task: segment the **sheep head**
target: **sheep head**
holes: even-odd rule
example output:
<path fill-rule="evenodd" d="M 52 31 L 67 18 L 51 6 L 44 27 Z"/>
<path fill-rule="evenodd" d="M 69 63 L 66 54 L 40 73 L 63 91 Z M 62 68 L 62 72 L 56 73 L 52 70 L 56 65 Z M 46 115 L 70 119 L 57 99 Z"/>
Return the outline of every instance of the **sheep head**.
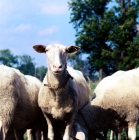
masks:
<path fill-rule="evenodd" d="M 76 53 L 80 48 L 76 46 L 69 46 L 67 47 L 63 45 L 58 44 L 55 44 L 46 46 L 42 45 L 36 45 L 32 47 L 38 52 L 41 53 L 46 53 L 47 56 L 48 68 L 50 70 L 55 74 L 59 74 L 63 72 L 62 71 L 66 68 L 66 64 L 67 58 L 68 53 Z"/>

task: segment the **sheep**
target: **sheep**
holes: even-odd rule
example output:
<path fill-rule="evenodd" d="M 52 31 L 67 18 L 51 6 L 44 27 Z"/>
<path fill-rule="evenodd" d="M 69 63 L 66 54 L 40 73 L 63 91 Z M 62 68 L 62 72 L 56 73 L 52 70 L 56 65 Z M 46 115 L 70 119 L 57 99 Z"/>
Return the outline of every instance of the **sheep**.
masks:
<path fill-rule="evenodd" d="M 48 46 L 42 45 L 34 45 L 33 47 L 37 52 L 42 53 L 46 53 L 47 58 L 48 70 L 44 79 L 39 93 L 38 102 L 39 105 L 42 110 L 47 121 L 48 127 L 48 138 L 51 140 L 55 139 L 54 138 L 53 128 L 52 123 L 53 118 L 57 120 L 61 120 L 65 122 L 66 124 L 65 132 L 64 133 L 63 140 L 69 140 L 70 136 L 70 131 L 75 117 L 78 110 L 88 102 L 89 98 L 89 88 L 81 72 L 73 69 L 74 68 L 67 67 L 67 65 L 66 61 L 68 53 L 76 53 L 79 49 L 79 47 L 75 46 L 64 47 L 66 46 L 59 44 L 53 44 Z"/>
<path fill-rule="evenodd" d="M 82 113 L 78 113 L 77 116 L 78 120 L 77 118 L 75 122 L 77 128 L 75 128 L 72 130 L 74 134 L 72 137 L 74 138 L 76 134 L 76 133 L 81 132 L 83 132 L 87 140 L 88 140 L 89 135 L 88 131 L 88 127 L 86 123 L 85 119 L 83 119 L 83 115 L 80 114 Z M 93 138 L 95 138 L 93 139 L 98 138 L 102 140 L 107 139 L 107 135 L 108 129 L 104 130 L 103 129 L 104 138 L 100 133 L 96 132 L 98 133 L 94 132 L 93 135 L 94 135 Z M 120 70 L 111 75 L 112 76 L 116 76 L 120 74 L 122 74 L 126 71 L 122 71 Z M 113 137 L 114 133 L 112 129 L 110 135 L 110 140 L 111 140 L 115 137 L 114 136 Z M 115 132 L 116 136 L 116 139 L 119 140 L 120 140 L 120 133 Z M 97 95 L 94 93 L 92 96 L 92 100 L 96 98 Z M 105 82 L 103 82 L 103 83 L 105 87 Z M 82 110 L 81 108 L 80 112 Z M 98 92 L 97 94 L 99 94 Z M 102 87 L 102 84 L 101 85 Z"/>
<path fill-rule="evenodd" d="M 94 91 L 95 95 L 96 93 L 96 98 L 94 98 L 92 102 L 91 100 L 91 105 L 89 104 L 83 107 L 80 111 L 86 122 L 89 128 L 92 132 L 97 131 L 108 129 L 110 129 L 116 132 L 120 132 L 128 128 L 128 138 L 132 140 L 136 140 L 136 127 L 139 121 L 139 93 L 138 95 L 139 87 L 139 68 L 131 70 L 130 70 L 114 76 L 109 76 L 103 79 L 97 86 Z"/>
<path fill-rule="evenodd" d="M 27 127 L 31 127 L 31 128 L 35 127 L 34 123 L 38 125 L 39 125 L 39 121 L 41 121 L 40 119 L 44 118 L 44 117 L 41 110 L 38 105 L 38 96 L 39 90 L 42 84 L 38 79 L 32 76 L 23 75 L 20 71 L 9 67 L 4 65 L 0 65 L 0 140 L 5 140 L 8 130 L 16 130 L 18 135 L 18 130 L 27 129 Z"/>
<path fill-rule="evenodd" d="M 114 132 L 116 136 L 116 138 L 118 140 L 120 140 L 120 133 L 115 132 L 112 130 L 111 129 L 110 136 L 110 140 L 114 139 Z M 111 75 L 112 76 L 116 76 L 120 74 L 123 74 L 125 71 L 120 70 Z M 107 137 L 108 130 L 104 130 L 106 131 L 102 133 L 105 133 L 104 136 L 106 139 Z M 92 96 L 92 101 L 96 96 L 95 92 Z M 105 82 L 103 82 L 103 83 L 105 87 Z M 97 94 L 99 94 L 98 92 Z M 101 84 L 101 86 L 102 86 L 102 85 Z"/>

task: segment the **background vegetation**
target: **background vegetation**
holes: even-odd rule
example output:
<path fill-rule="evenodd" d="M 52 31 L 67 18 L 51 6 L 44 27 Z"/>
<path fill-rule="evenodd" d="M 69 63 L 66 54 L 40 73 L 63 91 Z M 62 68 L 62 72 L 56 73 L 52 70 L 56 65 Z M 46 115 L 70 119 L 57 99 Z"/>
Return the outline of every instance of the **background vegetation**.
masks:
<path fill-rule="evenodd" d="M 80 57 L 83 53 L 88 55 L 87 59 L 88 63 L 88 70 L 86 74 L 90 77 L 99 71 L 99 81 L 104 77 L 109 75 L 120 69 L 125 70 L 132 69 L 139 66 L 139 33 L 138 35 L 139 27 L 138 21 L 139 5 L 139 0 L 69 0 L 69 7 L 71 11 L 71 16 L 70 23 L 72 23 L 74 28 L 76 31 L 76 45 L 81 47 L 81 53 L 75 57 Z M 81 68 L 83 67 L 77 66 Z"/>
<path fill-rule="evenodd" d="M 3 49 L 5 50 L 0 50 L 0 64 L 2 64 L 6 65 L 10 67 L 13 67 L 20 70 L 23 74 L 27 75 L 31 75 L 36 77 L 42 81 L 44 77 L 47 70 L 48 69 L 44 66 L 37 67 L 34 65 L 36 65 L 34 61 L 35 59 L 30 56 L 25 54 L 23 55 L 15 55 L 8 49 Z"/>

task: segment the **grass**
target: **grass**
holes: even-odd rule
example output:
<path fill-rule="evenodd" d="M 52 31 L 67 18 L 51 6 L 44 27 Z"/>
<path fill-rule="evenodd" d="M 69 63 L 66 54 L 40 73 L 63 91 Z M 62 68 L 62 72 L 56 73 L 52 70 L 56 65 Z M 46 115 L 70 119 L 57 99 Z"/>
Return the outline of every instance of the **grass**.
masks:
<path fill-rule="evenodd" d="M 94 90 L 96 87 L 98 83 L 99 82 L 90 82 L 89 86 L 90 88 L 90 99 L 92 99 L 92 96 L 94 92 Z"/>
<path fill-rule="evenodd" d="M 27 140 L 27 136 L 25 132 L 24 136 L 24 140 Z"/>

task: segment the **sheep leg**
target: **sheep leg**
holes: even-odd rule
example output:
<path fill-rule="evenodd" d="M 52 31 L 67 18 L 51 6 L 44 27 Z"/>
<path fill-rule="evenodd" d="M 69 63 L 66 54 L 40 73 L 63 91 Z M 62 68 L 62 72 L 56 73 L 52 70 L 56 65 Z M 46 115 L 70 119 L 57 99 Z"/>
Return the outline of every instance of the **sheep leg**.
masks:
<path fill-rule="evenodd" d="M 48 140 L 47 137 L 47 133 L 48 127 L 47 129 L 45 128 L 46 129 L 41 129 L 41 140 Z"/>
<path fill-rule="evenodd" d="M 76 114 L 75 114 L 71 116 L 70 119 L 69 118 L 66 122 L 65 134 L 64 132 L 63 140 L 70 140 L 70 135 L 73 124 L 74 119 Z"/>
<path fill-rule="evenodd" d="M 48 137 L 50 140 L 54 140 L 54 133 L 52 124 L 51 119 L 49 115 L 44 113 L 44 115 L 46 119 L 48 127 Z"/>
<path fill-rule="evenodd" d="M 121 135 L 122 134 L 118 133 L 118 140 L 121 140 Z"/>
<path fill-rule="evenodd" d="M 25 134 L 26 129 L 16 129 L 18 130 L 14 130 L 15 135 L 16 139 L 17 140 L 25 140 L 23 138 L 24 132 Z"/>
<path fill-rule="evenodd" d="M 110 140 L 113 140 L 114 138 L 114 131 L 112 129 L 110 132 Z"/>
<path fill-rule="evenodd" d="M 78 139 L 81 140 L 85 140 L 85 135 L 83 131 L 82 133 L 82 130 L 78 124 L 74 124 L 75 128 L 76 135 L 74 136 Z"/>
<path fill-rule="evenodd" d="M 108 130 L 103 130 L 103 134 L 105 139 L 107 139 Z"/>
<path fill-rule="evenodd" d="M 70 134 L 72 126 L 72 123 L 67 123 L 65 130 L 64 137 L 63 135 L 63 140 L 69 140 L 70 138 Z"/>
<path fill-rule="evenodd" d="M 135 122 L 129 122 L 128 125 L 128 139 L 131 140 L 135 140 L 136 138 L 136 129 L 137 123 Z"/>
<path fill-rule="evenodd" d="M 11 123 L 11 119 L 12 117 L 11 117 L 12 115 L 11 116 L 8 116 L 8 114 L 10 114 L 10 113 L 12 114 L 12 113 L 7 111 L 7 112 L 6 111 L 2 111 L 2 109 L 0 110 L 0 114 L 1 114 L 1 112 L 3 113 L 1 117 L 1 120 L 0 120 L 0 140 L 5 140 L 8 133 L 9 128 Z M 7 113 L 8 112 L 8 114 Z M 5 113 L 6 112 L 6 113 Z"/>
<path fill-rule="evenodd" d="M 117 132 L 115 132 L 116 138 L 116 140 L 121 140 L 121 134 Z"/>
<path fill-rule="evenodd" d="M 34 129 L 28 129 L 27 132 L 27 136 L 28 140 L 41 140 L 41 130 L 39 129 L 32 128 Z"/>
<path fill-rule="evenodd" d="M 32 131 L 31 133 L 32 129 L 28 129 L 27 132 L 27 136 L 28 140 L 32 140 Z"/>
<path fill-rule="evenodd" d="M 5 126 L 3 126 L 1 120 L 0 122 L 0 140 L 5 140 L 6 139 L 7 131 L 8 133 L 8 128 Z"/>
<path fill-rule="evenodd" d="M 36 140 L 41 140 L 41 130 L 40 129 L 36 129 L 35 132 L 35 136 Z"/>

